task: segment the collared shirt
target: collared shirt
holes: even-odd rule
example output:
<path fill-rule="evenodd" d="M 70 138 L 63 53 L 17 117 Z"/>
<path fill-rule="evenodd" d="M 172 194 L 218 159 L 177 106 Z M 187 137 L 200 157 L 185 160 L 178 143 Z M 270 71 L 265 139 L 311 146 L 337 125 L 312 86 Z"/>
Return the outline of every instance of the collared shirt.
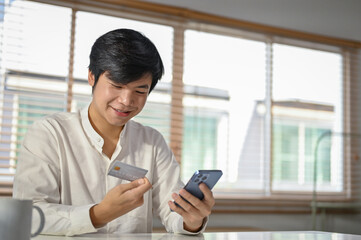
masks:
<path fill-rule="evenodd" d="M 42 209 L 45 215 L 45 224 L 42 234 L 65 235 L 69 236 L 86 233 L 99 232 L 145 233 L 152 231 L 152 224 L 153 214 L 158 215 L 168 232 L 189 233 L 183 229 L 183 220 L 181 216 L 169 209 L 168 203 L 173 192 L 177 192 L 184 186 L 180 179 L 180 168 L 167 144 L 161 134 L 153 128 L 147 127 L 131 120 L 126 124 L 121 133 L 115 150 L 110 160 L 102 151 L 104 140 L 92 127 L 88 119 L 88 107 L 75 113 L 59 113 L 49 116 L 34 123 L 29 129 L 24 140 L 18 162 L 14 184 L 13 197 L 24 199 L 33 199 L 34 203 Z M 112 221 L 102 228 L 97 229 L 93 227 L 89 214 L 89 208 L 102 201 L 107 192 L 114 187 L 127 181 L 107 175 L 110 166 L 116 160 L 148 170 L 147 177 L 152 185 L 152 189 L 145 193 L 143 205 Z M 32 226 L 36 228 L 41 220 L 34 211 Z"/>

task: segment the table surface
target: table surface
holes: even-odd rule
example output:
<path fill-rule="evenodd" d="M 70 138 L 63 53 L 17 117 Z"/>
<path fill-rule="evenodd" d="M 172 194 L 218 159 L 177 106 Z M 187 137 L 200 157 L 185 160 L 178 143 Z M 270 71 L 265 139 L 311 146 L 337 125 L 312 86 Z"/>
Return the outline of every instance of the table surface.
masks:
<path fill-rule="evenodd" d="M 283 231 L 281 232 L 209 232 L 194 236 L 190 236 L 178 234 L 164 233 L 136 234 L 86 234 L 77 236 L 69 237 L 58 236 L 40 235 L 31 239 L 36 240 L 85 240 L 96 240 L 100 239 L 115 240 L 144 240 L 148 239 L 155 240 L 361 240 L 361 235 L 357 235 L 314 231 Z"/>

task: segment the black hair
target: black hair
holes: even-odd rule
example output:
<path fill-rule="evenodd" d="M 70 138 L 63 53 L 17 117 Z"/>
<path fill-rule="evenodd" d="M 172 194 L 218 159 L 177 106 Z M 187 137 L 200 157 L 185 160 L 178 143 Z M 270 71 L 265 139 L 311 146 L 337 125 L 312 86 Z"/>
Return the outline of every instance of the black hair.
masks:
<path fill-rule="evenodd" d="M 95 80 L 93 87 L 93 92 L 100 75 L 106 72 L 108 78 L 117 83 L 126 84 L 138 80 L 147 74 L 151 74 L 152 78 L 152 82 L 150 88 L 150 93 L 161 78 L 164 72 L 164 67 L 160 56 L 154 44 L 144 35 L 134 30 L 128 29 L 116 29 L 101 36 L 96 40 L 91 49 L 89 69 L 94 76 Z"/>

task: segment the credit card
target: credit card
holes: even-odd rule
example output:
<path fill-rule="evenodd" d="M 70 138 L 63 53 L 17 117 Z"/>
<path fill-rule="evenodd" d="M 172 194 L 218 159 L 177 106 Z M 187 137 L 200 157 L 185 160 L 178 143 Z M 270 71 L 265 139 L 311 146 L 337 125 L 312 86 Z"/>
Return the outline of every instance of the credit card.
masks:
<path fill-rule="evenodd" d="M 115 161 L 113 165 L 110 169 L 108 173 L 108 175 L 109 175 L 125 180 L 129 181 L 133 181 L 137 179 L 144 178 L 148 170 L 123 163 L 117 160 L 118 161 Z"/>

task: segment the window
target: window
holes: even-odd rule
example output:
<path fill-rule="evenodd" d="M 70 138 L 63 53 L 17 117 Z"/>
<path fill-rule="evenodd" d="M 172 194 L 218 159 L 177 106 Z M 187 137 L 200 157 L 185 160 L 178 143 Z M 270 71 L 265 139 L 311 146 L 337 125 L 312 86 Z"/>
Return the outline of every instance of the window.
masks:
<path fill-rule="evenodd" d="M 314 178 L 314 150 L 317 139 L 323 133 L 329 131 L 341 131 L 344 122 L 342 112 L 342 56 L 340 50 L 328 51 L 270 42 L 265 39 L 257 41 L 192 30 L 186 30 L 185 35 L 185 53 L 184 84 L 193 85 L 205 92 L 222 89 L 227 97 L 223 99 L 223 103 L 215 103 L 216 94 L 212 93 L 213 99 L 204 100 L 203 94 L 199 93 L 191 97 L 186 95 L 184 102 L 185 109 L 192 107 L 195 116 L 191 122 L 187 115 L 187 110 L 184 114 L 185 124 L 182 161 L 183 177 L 191 174 L 189 169 L 213 167 L 222 169 L 224 173 L 221 183 L 215 187 L 220 192 L 249 192 L 269 195 L 275 192 L 295 191 L 306 192 L 312 191 Z M 317 179 L 323 179 L 325 190 L 328 183 L 335 182 L 332 178 L 341 174 L 331 174 L 331 165 L 342 166 L 342 158 L 331 158 L 331 147 L 323 149 L 325 156 L 318 167 Z M 205 134 L 202 130 L 212 118 L 208 116 L 210 111 L 217 112 L 217 106 L 224 111 L 217 116 L 223 116 L 223 120 L 216 121 L 212 133 Z M 272 75 L 267 76 L 266 68 L 271 68 Z M 271 117 L 267 119 L 267 112 Z M 271 141 L 267 138 L 271 134 Z M 205 154 L 200 157 L 199 152 Z M 339 191 L 335 187 L 332 191 Z M 342 179 L 338 178 L 339 185 Z M 199 121 L 205 125 L 200 126 Z M 272 154 L 266 150 L 271 149 Z"/>
<path fill-rule="evenodd" d="M 1 128 L 0 149 L 0 193 L 11 194 L 11 185 L 16 168 L 16 163 L 20 145 L 28 127 L 31 123 L 40 117 L 66 109 L 65 103 L 66 78 L 68 71 L 68 48 L 70 40 L 70 17 L 71 9 L 24 1 L 5 1 L 4 8 L 4 14 L 0 20 L 1 27 L 1 44 L 0 79 L 1 85 L 0 96 L 1 100 L 0 117 Z M 48 24 L 43 24 L 45 19 Z"/>
<path fill-rule="evenodd" d="M 273 86 L 272 90 L 273 102 L 273 131 L 272 135 L 273 163 L 273 174 L 272 189 L 277 190 L 289 190 L 312 191 L 314 172 L 314 150 L 318 137 L 327 131 L 341 132 L 343 120 L 342 109 L 342 55 L 338 53 L 280 44 L 273 44 Z M 331 181 L 330 166 L 335 164 L 342 165 L 342 158 L 331 158 L 330 148 L 323 148 L 328 157 L 323 157 L 317 172 L 317 179 L 330 183 Z"/>
<path fill-rule="evenodd" d="M 198 168 L 221 168 L 224 174 L 216 188 L 238 189 L 247 188 L 262 189 L 261 171 L 262 157 L 260 153 L 263 143 L 263 131 L 254 131 L 263 128 L 261 121 L 254 121 L 254 115 L 256 103 L 265 99 L 265 62 L 265 43 L 233 37 L 191 30 L 187 30 L 185 34 L 184 67 L 184 84 L 193 86 L 200 91 L 192 96 L 186 95 L 183 101 L 185 109 L 185 118 L 187 118 L 188 108 L 193 109 L 194 116 L 192 122 L 188 119 L 186 127 L 197 129 L 208 121 L 214 122 L 214 128 L 206 135 L 201 131 L 192 131 L 192 143 L 187 143 L 189 131 L 185 128 L 183 145 L 182 168 L 185 178 L 190 178 L 190 169 L 194 170 Z M 194 157 L 198 151 L 206 152 L 208 148 L 217 151 L 212 155 L 217 157 L 216 161 L 205 156 L 202 161 Z M 193 148 L 184 148 L 188 145 L 192 144 Z M 212 120 L 211 115 L 219 118 Z M 201 96 L 206 94 L 212 98 Z M 249 160 L 249 164 L 242 162 Z"/>
<path fill-rule="evenodd" d="M 66 5 L 58 6 L 22 0 L 12 0 L 3 5 L 4 12 L 0 17 L 0 26 L 4 34 L 0 37 L 2 55 L 0 63 L 1 98 L 0 107 L 1 136 L 0 141 L 0 193 L 10 193 L 20 144 L 29 125 L 39 117 L 59 111 L 74 111 L 85 106 L 91 100 L 91 89 L 87 82 L 88 60 L 91 46 L 95 39 L 107 31 L 120 27 L 140 30 L 154 42 L 161 54 L 165 67 L 166 74 L 151 94 L 145 108 L 136 120 L 159 130 L 171 146 L 181 150 L 175 154 L 181 163 L 182 177 L 185 182 L 196 169 L 222 169 L 224 174 L 214 191 L 222 197 L 240 198 L 250 194 L 256 197 L 290 193 L 295 191 L 307 197 L 313 189 L 315 177 L 319 183 L 318 191 L 340 194 L 345 194 L 350 167 L 344 157 L 347 150 L 344 140 L 325 139 L 320 145 L 318 155 L 319 162 L 315 168 L 315 148 L 321 135 L 327 132 L 353 132 L 357 123 L 352 102 L 356 91 L 354 70 L 358 60 L 353 55 L 355 49 L 281 37 L 267 33 L 258 33 L 191 21 L 186 23 L 150 12 L 143 14 L 105 8 L 95 8 L 90 4 L 79 4 L 75 10 Z M 172 143 L 175 133 L 180 142 Z M 180 93 L 174 94 L 175 87 Z"/>

